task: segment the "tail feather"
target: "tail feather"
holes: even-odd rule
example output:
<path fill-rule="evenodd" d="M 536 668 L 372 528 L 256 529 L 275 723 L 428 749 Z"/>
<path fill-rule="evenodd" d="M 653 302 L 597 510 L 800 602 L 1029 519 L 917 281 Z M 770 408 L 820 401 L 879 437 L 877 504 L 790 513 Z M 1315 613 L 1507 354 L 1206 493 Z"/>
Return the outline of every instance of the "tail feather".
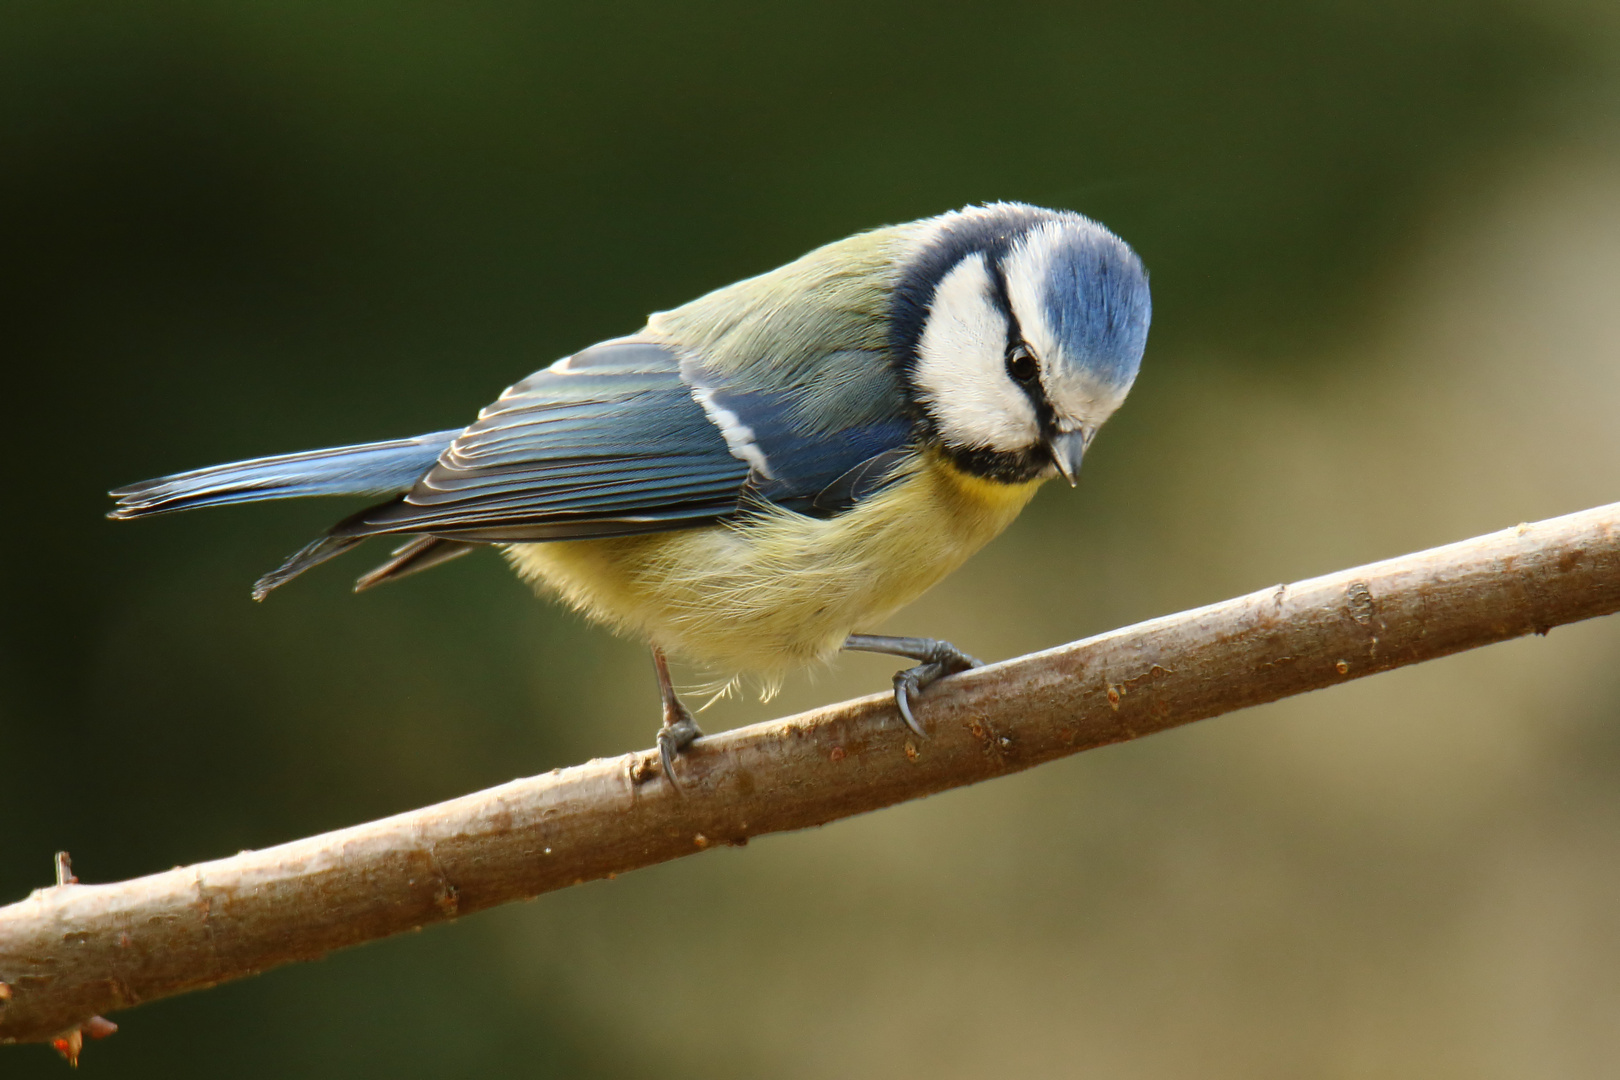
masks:
<path fill-rule="evenodd" d="M 108 517 L 126 519 L 204 507 L 313 495 L 387 495 L 408 490 L 462 430 L 456 429 L 416 437 L 261 458 L 181 473 L 123 487 L 109 493 L 119 501 Z"/>
<path fill-rule="evenodd" d="M 274 589 L 298 576 L 309 569 L 339 555 L 363 542 L 367 537 L 336 537 L 328 535 L 315 540 L 288 558 L 280 567 L 257 580 L 252 589 L 253 600 L 262 601 Z"/>
<path fill-rule="evenodd" d="M 419 536 L 395 549 L 391 559 L 360 577 L 353 588 L 358 592 L 423 571 L 465 554 L 483 545 L 461 542 L 433 536 Z"/>

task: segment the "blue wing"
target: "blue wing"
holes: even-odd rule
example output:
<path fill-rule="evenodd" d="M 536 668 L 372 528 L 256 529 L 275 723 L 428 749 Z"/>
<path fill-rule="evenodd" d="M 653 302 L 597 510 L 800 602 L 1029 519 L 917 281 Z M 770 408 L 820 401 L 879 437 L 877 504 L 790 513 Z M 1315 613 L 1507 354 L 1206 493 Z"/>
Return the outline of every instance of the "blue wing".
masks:
<path fill-rule="evenodd" d="M 331 531 L 335 539 L 387 533 L 425 534 L 465 542 L 510 542 L 615 536 L 695 526 L 735 514 L 752 497 L 810 514 L 835 515 L 885 481 L 910 441 L 911 422 L 902 416 L 821 434 L 796 421 L 788 393 L 741 390 L 659 344 L 627 339 L 593 346 L 514 385 L 449 445 L 436 464 L 403 496 L 350 518 Z"/>

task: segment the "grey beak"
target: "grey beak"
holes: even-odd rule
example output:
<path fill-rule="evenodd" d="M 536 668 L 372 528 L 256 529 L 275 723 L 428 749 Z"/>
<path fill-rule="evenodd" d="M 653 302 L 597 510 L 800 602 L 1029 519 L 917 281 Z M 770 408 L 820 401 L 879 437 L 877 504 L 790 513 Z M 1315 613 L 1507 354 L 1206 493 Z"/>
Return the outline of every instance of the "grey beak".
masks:
<path fill-rule="evenodd" d="M 1052 458 L 1060 474 L 1067 480 L 1071 487 L 1076 485 L 1078 474 L 1088 440 L 1083 432 L 1058 433 L 1051 437 L 1048 443 Z"/>

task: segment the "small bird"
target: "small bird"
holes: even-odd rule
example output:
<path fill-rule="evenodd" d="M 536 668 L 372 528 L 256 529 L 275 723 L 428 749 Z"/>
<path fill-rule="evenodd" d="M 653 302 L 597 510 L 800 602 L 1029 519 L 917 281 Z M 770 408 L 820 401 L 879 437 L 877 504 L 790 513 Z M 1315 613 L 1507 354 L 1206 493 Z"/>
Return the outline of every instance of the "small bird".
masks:
<path fill-rule="evenodd" d="M 650 643 L 664 708 L 657 741 L 663 772 L 675 785 L 677 754 L 702 734 L 671 683 L 665 654 L 674 654 L 728 677 L 751 676 L 774 688 L 788 671 L 854 649 L 917 660 L 894 677 L 894 698 L 904 723 L 924 736 L 913 708 L 929 683 L 980 663 L 946 641 L 861 633 L 927 590 L 1008 526 L 1044 481 L 1059 474 L 1072 485 L 1097 428 L 1121 405 L 1138 372 L 1152 315 L 1147 275 L 1132 249 L 1084 215 L 1014 203 L 992 203 L 855 235 L 651 317 L 639 332 L 584 348 L 511 386 L 469 426 L 403 439 L 262 458 L 169 476 L 113 490 L 115 519 L 262 500 L 319 495 L 387 497 L 343 520 L 254 585 L 255 599 L 374 535 L 404 538 L 390 560 L 358 579 L 356 591 L 410 575 L 488 545 L 500 547 L 519 575 L 601 623 Z"/>

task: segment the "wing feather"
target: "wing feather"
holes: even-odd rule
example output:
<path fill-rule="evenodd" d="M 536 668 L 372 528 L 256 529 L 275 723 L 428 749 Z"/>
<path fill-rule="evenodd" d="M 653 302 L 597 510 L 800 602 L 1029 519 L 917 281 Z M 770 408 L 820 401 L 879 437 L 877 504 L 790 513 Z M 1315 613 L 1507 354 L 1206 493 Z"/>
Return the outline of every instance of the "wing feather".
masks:
<path fill-rule="evenodd" d="M 629 340 L 599 344 L 514 384 L 449 445 L 438 461 L 404 497 L 356 516 L 335 529 L 338 534 L 419 533 L 475 540 L 499 531 L 502 540 L 602 535 L 703 523 L 734 512 L 748 476 L 748 465 L 734 457 L 681 378 L 677 356 L 661 345 Z"/>
<path fill-rule="evenodd" d="M 434 466 L 402 497 L 356 515 L 333 529 L 335 537 L 406 532 L 462 541 L 507 542 L 622 535 L 706 524 L 738 513 L 744 499 L 764 499 L 807 514 L 832 515 L 883 483 L 898 452 L 910 440 L 911 422 L 897 415 L 830 433 L 802 430 L 786 391 L 742 391 L 662 344 L 629 338 L 592 347 L 516 383 L 451 442 Z M 712 409 L 720 404 L 726 427 Z"/>

